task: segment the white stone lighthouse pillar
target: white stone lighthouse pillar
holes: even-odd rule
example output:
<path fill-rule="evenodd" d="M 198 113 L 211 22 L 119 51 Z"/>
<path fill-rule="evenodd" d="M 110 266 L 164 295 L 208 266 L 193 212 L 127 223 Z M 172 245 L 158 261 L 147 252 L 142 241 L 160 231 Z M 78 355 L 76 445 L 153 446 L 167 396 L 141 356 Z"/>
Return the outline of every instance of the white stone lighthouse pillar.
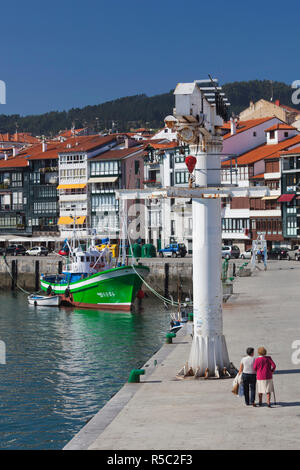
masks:
<path fill-rule="evenodd" d="M 225 338 L 223 334 L 222 307 L 223 294 L 221 276 L 221 265 L 222 261 L 221 252 L 221 199 L 217 197 L 205 197 L 192 200 L 193 222 L 193 302 L 194 324 L 194 335 L 188 365 L 188 369 L 192 368 L 194 375 L 201 376 L 223 376 L 225 367 L 229 372 L 230 365 Z M 209 187 L 216 187 L 220 185 L 220 154 L 222 150 L 222 142 L 216 138 L 211 144 L 207 145 L 205 152 L 197 152 L 196 147 L 190 149 L 197 159 L 195 174 L 196 186 Z"/>

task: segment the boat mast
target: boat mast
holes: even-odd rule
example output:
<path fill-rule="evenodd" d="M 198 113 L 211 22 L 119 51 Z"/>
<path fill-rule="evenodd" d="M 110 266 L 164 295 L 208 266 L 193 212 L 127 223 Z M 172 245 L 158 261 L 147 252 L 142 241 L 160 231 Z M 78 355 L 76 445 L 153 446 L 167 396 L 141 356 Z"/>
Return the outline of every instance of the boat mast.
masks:
<path fill-rule="evenodd" d="M 127 215 L 126 200 L 123 200 L 122 202 L 123 216 L 122 241 L 122 263 L 123 267 L 125 265 L 126 257 L 126 242 L 127 224 Z"/>

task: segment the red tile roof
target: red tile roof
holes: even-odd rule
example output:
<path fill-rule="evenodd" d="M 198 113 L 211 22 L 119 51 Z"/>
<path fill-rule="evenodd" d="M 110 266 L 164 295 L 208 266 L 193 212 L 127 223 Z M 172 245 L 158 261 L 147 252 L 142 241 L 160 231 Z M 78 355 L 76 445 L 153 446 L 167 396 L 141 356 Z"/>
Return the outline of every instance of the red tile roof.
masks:
<path fill-rule="evenodd" d="M 236 126 L 236 133 L 234 134 L 228 133 L 223 136 L 223 139 L 227 139 L 234 136 L 235 135 L 250 129 L 275 118 L 275 116 L 271 116 L 273 117 L 266 117 L 262 118 L 243 121 L 239 121 Z M 229 130 L 230 132 L 231 125 L 229 121 L 227 121 L 227 122 L 223 124 L 222 129 Z"/>
<path fill-rule="evenodd" d="M 271 127 L 264 130 L 264 132 L 268 132 L 274 130 L 292 130 L 296 131 L 298 130 L 294 127 L 287 124 L 276 124 Z"/>
<path fill-rule="evenodd" d="M 34 137 L 29 133 L 18 133 L 12 134 L 6 133 L 4 134 L 0 134 L 0 141 L 3 142 L 14 142 L 30 144 L 34 144 L 40 142 L 40 139 Z"/>
<path fill-rule="evenodd" d="M 163 143 L 169 143 L 169 140 L 163 137 L 164 138 L 154 139 L 148 139 L 137 141 L 142 143 L 145 144 L 150 144 L 152 147 L 152 144 Z"/>
<path fill-rule="evenodd" d="M 139 133 L 144 132 L 151 133 L 149 130 L 149 129 L 144 128 L 140 128 L 132 131 L 135 133 Z"/>
<path fill-rule="evenodd" d="M 61 131 L 59 132 L 59 136 L 66 137 L 72 137 L 72 136 L 77 134 L 85 130 L 85 128 L 80 128 L 82 129 L 74 129 L 74 132 L 73 129 Z"/>
<path fill-rule="evenodd" d="M 29 164 L 26 158 L 17 156 L 15 157 L 9 157 L 7 160 L 3 159 L 0 160 L 0 168 L 16 168 L 27 167 Z"/>
<path fill-rule="evenodd" d="M 43 148 L 41 143 L 32 146 L 19 152 L 18 156 L 26 157 L 26 159 L 31 160 L 40 160 L 57 159 L 59 153 L 80 152 L 84 151 L 88 151 L 106 144 L 111 141 L 115 140 L 115 136 L 112 135 L 104 137 L 98 136 L 88 136 L 72 137 L 63 142 L 55 141 L 47 142 L 47 147 L 45 152 L 43 152 Z M 75 143 L 78 142 L 78 145 Z"/>
<path fill-rule="evenodd" d="M 178 147 L 179 145 L 177 141 L 171 141 L 173 142 L 163 143 L 159 143 L 147 144 L 149 145 L 155 149 L 170 149 Z"/>
<path fill-rule="evenodd" d="M 144 150 L 145 146 L 143 145 L 137 145 L 139 146 L 134 146 L 129 148 L 119 149 L 112 149 L 97 156 L 91 158 L 92 161 L 105 160 L 117 160 L 125 158 L 138 152 Z"/>
<path fill-rule="evenodd" d="M 296 148 L 286 151 L 280 152 L 281 155 L 288 155 L 299 154 L 300 152 L 300 146 L 298 147 L 294 147 Z"/>
<path fill-rule="evenodd" d="M 111 135 L 105 136 L 94 135 L 92 136 L 76 136 L 69 139 L 63 143 L 64 148 L 59 151 L 59 153 L 64 153 L 83 152 L 90 151 L 100 147 L 113 141 L 116 140 L 116 135 L 112 134 Z"/>
<path fill-rule="evenodd" d="M 41 143 L 32 146 L 26 149 L 19 152 L 17 156 L 22 156 L 29 160 L 37 160 L 54 159 L 58 159 L 58 153 L 59 149 L 65 149 L 66 142 L 60 143 L 62 142 L 54 141 L 56 142 L 50 141 L 52 142 L 47 142 L 46 152 L 43 152 L 43 148 Z"/>
<path fill-rule="evenodd" d="M 250 178 L 253 179 L 260 179 L 264 178 L 264 173 L 262 173 L 260 174 L 251 176 Z"/>
<path fill-rule="evenodd" d="M 237 165 L 247 165 L 265 159 L 280 158 L 280 151 L 287 150 L 291 147 L 300 144 L 300 134 L 293 137 L 284 140 L 277 144 L 269 145 L 271 144 L 264 144 L 254 149 L 243 154 L 237 158 Z M 222 166 L 230 166 L 230 161 L 228 160 L 223 162 L 222 161 Z"/>

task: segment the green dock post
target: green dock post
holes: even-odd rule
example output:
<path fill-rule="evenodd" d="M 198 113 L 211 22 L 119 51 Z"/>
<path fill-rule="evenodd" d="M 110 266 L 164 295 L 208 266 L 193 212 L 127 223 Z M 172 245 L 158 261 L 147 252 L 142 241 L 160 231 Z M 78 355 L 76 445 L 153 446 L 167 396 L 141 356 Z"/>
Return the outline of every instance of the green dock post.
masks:
<path fill-rule="evenodd" d="M 140 383 L 140 376 L 145 374 L 145 370 L 143 369 L 133 369 L 130 373 L 128 381 L 128 383 Z"/>
<path fill-rule="evenodd" d="M 168 344 L 172 344 L 172 339 L 176 337 L 176 334 L 174 333 L 167 333 L 166 336 L 166 343 Z"/>
<path fill-rule="evenodd" d="M 229 265 L 228 259 L 225 259 L 223 263 L 222 264 L 222 273 L 221 278 L 223 282 L 227 280 L 228 271 Z"/>

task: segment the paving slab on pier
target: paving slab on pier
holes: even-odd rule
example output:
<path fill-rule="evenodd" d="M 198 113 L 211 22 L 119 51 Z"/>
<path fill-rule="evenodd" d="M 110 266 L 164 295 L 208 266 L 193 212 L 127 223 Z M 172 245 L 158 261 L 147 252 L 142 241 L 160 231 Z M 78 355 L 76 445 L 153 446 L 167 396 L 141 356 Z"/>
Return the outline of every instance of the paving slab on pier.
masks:
<path fill-rule="evenodd" d="M 277 365 L 277 373 L 273 376 L 278 405 L 273 408 L 245 406 L 243 398 L 232 395 L 232 379 L 211 380 L 195 379 L 176 380 L 176 375 L 188 358 L 191 338 L 185 335 L 178 335 L 173 345 L 166 345 L 152 358 L 147 362 L 146 375 L 141 377 L 142 384 L 126 384 L 120 391 L 64 449 L 78 449 L 120 450 L 127 449 L 167 450 L 216 449 L 300 449 L 300 365 L 292 363 L 292 343 L 300 337 L 300 263 L 289 261 L 269 262 L 268 271 L 257 271 L 252 277 L 238 278 L 234 285 L 235 293 L 224 307 L 224 331 L 231 361 L 237 366 L 247 347 L 265 346 Z"/>

